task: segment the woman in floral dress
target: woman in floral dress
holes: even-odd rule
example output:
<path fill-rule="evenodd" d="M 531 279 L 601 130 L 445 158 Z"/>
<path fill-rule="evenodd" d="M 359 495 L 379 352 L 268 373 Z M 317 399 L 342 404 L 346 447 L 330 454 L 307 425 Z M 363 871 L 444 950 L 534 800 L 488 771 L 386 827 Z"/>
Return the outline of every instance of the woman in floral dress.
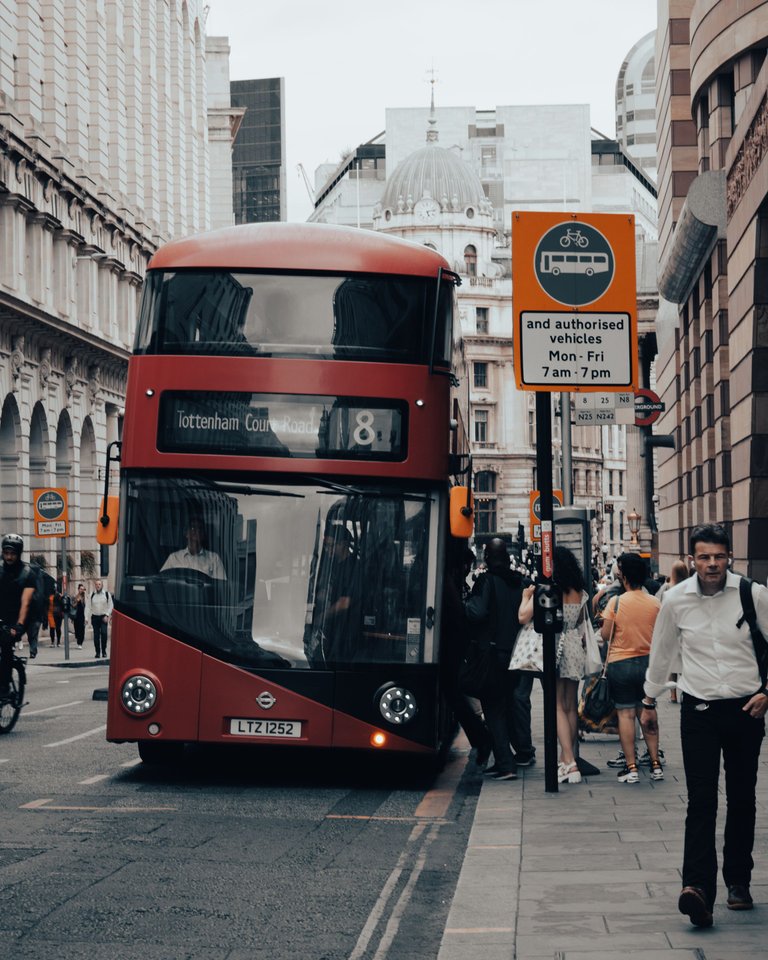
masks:
<path fill-rule="evenodd" d="M 563 629 L 559 636 L 557 652 L 556 711 L 557 734 L 560 747 L 560 760 L 558 766 L 558 783 L 580 783 L 582 778 L 577 766 L 574 750 L 578 729 L 578 687 L 586 672 L 586 625 L 588 596 L 583 573 L 574 554 L 565 547 L 556 547 L 554 555 L 554 580 L 563 592 Z M 525 589 L 519 613 L 520 623 L 526 623 L 533 617 L 533 599 L 535 587 Z"/>

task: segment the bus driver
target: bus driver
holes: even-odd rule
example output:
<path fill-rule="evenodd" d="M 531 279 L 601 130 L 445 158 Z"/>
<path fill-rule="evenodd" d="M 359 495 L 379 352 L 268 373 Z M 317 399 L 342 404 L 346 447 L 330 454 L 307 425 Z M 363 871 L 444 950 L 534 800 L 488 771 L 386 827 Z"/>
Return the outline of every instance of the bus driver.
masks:
<path fill-rule="evenodd" d="M 187 546 L 170 554 L 161 568 L 161 571 L 176 569 L 188 569 L 200 572 L 215 580 L 227 580 L 226 574 L 222 561 L 217 553 L 207 549 L 205 545 L 207 541 L 204 523 L 198 518 L 191 518 L 187 525 L 186 532 Z"/>

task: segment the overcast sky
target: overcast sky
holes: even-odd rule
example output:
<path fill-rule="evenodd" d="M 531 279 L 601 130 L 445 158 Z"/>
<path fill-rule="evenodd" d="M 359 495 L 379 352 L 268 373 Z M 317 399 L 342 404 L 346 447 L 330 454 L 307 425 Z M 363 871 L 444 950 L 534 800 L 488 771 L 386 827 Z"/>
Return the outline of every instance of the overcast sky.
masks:
<path fill-rule="evenodd" d="M 592 125 L 610 137 L 615 134 L 614 106 L 615 84 L 620 65 L 635 42 L 656 27 L 656 0 L 386 0 L 377 4 L 364 0 L 267 0 L 209 0 L 207 35 L 230 37 L 230 80 L 285 77 L 288 220 L 305 220 L 312 206 L 296 166 L 302 162 L 312 182 L 319 163 L 339 161 L 341 155 L 385 129 L 385 108 L 429 105 L 429 75 L 436 71 L 436 105 L 488 108 L 503 104 L 590 103 Z"/>

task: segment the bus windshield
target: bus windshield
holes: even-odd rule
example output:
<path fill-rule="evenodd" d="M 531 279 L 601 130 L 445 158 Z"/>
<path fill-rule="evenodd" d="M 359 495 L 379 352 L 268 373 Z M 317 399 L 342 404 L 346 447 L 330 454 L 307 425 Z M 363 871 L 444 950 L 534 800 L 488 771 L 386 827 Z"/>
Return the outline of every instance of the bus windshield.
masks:
<path fill-rule="evenodd" d="M 123 478 L 124 527 L 115 600 L 124 613 L 216 657 L 242 666 L 320 669 L 345 663 L 423 663 L 429 531 L 434 498 L 417 490 L 405 491 L 360 483 L 350 486 L 325 480 L 302 478 L 300 483 L 241 482 L 195 476 L 181 478 L 143 473 Z"/>
<path fill-rule="evenodd" d="M 174 272 L 157 270 L 148 272 L 138 323 L 135 350 L 139 354 L 212 355 L 343 359 L 406 363 L 449 363 L 453 288 L 451 283 L 440 283 L 440 302 L 435 325 L 435 298 L 438 284 L 436 278 L 351 275 L 309 275 L 191 270 Z"/>

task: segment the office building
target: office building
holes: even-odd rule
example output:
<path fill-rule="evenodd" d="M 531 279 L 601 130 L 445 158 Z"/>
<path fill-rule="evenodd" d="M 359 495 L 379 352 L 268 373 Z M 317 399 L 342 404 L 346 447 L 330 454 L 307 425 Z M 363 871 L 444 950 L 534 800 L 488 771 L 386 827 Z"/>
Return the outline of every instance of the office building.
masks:
<path fill-rule="evenodd" d="M 236 136 L 232 156 L 234 220 L 236 224 L 281 221 L 286 220 L 284 85 L 283 77 L 235 81 L 230 82 L 231 105 L 245 111 Z"/>

